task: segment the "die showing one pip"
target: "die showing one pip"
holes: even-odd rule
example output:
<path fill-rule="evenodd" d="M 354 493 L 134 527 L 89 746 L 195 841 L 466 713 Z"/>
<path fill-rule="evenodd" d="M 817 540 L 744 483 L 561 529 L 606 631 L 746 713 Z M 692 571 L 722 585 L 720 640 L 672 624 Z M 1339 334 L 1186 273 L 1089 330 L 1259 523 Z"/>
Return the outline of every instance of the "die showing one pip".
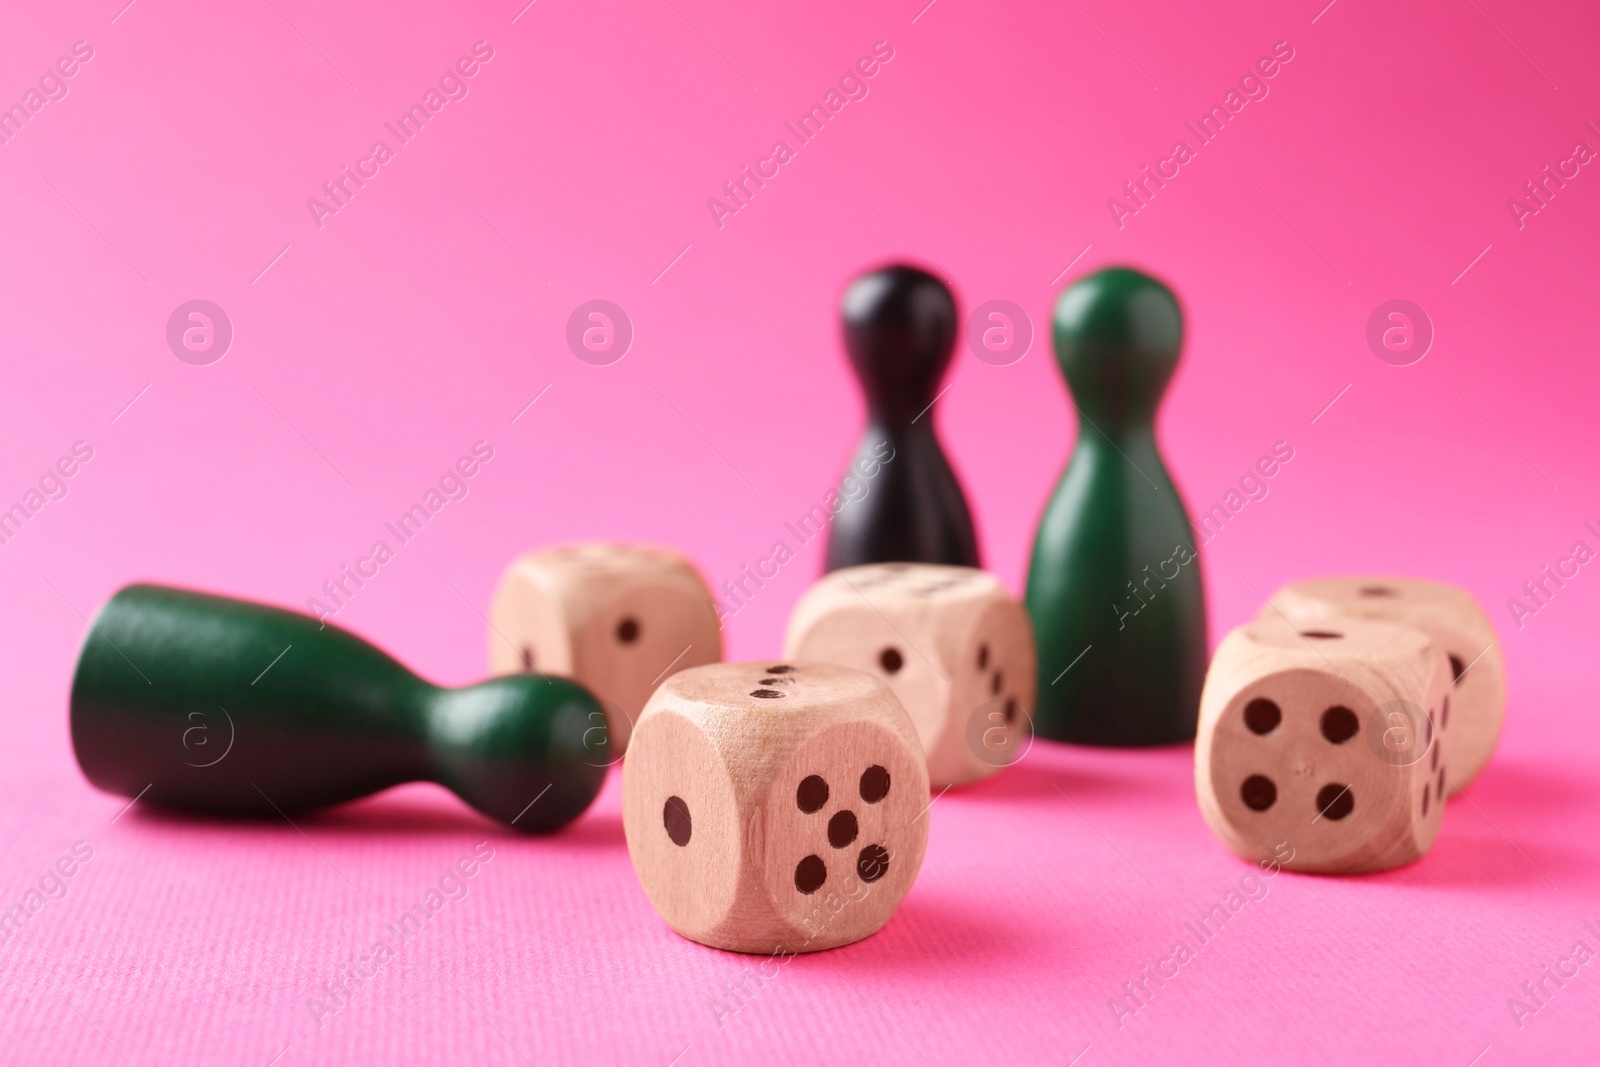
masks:
<path fill-rule="evenodd" d="M 1447 658 L 1420 628 L 1341 617 L 1301 628 L 1279 619 L 1258 619 L 1231 632 L 1217 648 L 1203 689 L 1196 749 L 1196 788 L 1201 810 L 1214 832 L 1239 856 L 1307 872 L 1350 873 L 1387 869 L 1415 860 L 1429 849 L 1439 829 L 1448 779 L 1440 726 L 1451 697 Z"/>
<path fill-rule="evenodd" d="M 1472 781 L 1492 756 L 1503 724 L 1506 704 L 1506 684 L 1503 658 L 1489 618 L 1469 592 L 1457 586 L 1433 581 L 1379 577 L 1345 576 L 1296 582 L 1278 591 L 1262 615 L 1280 613 L 1293 621 L 1306 622 L 1348 616 L 1408 624 L 1426 630 L 1447 656 L 1453 680 L 1449 718 L 1439 723 L 1445 731 L 1445 756 L 1449 771 L 1447 790 L 1456 793 Z"/>
<path fill-rule="evenodd" d="M 912 718 L 925 754 L 932 789 L 980 780 L 1013 760 L 1030 727 L 1037 683 L 1034 634 L 1026 611 L 995 576 L 975 568 L 890 562 L 835 570 L 810 587 L 789 618 L 785 656 L 836 663 L 876 673 L 885 679 Z"/>
<path fill-rule="evenodd" d="M 756 953 L 799 953 L 846 945 L 880 930 L 904 897 L 920 869 L 927 840 L 928 777 L 914 728 L 891 689 L 874 675 L 835 665 L 800 661 L 704 665 L 672 675 L 653 695 L 636 725 L 622 775 L 623 825 L 634 869 L 651 903 L 670 927 L 691 940 L 725 950 Z"/>
<path fill-rule="evenodd" d="M 648 546 L 594 543 L 560 547 L 526 554 L 514 561 L 502 577 L 493 602 L 489 635 L 491 672 L 501 674 L 535 671 L 572 677 L 592 691 L 603 704 L 612 754 L 619 757 L 626 749 L 633 724 L 654 688 L 669 672 L 721 660 L 721 631 L 714 603 L 700 575 L 686 559 L 670 551 Z"/>

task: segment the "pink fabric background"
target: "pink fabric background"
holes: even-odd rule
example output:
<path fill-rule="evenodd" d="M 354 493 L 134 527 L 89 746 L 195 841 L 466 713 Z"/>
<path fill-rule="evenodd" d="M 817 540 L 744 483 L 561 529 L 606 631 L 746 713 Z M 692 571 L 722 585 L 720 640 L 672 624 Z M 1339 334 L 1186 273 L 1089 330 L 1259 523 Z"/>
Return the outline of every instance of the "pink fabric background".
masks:
<path fill-rule="evenodd" d="M 1600 963 L 1588 963 L 1519 1027 L 1506 1002 L 1600 925 L 1593 630 L 1600 580 L 1587 566 L 1519 630 L 1505 603 L 1600 520 L 1593 316 L 1600 180 L 1587 164 L 1521 229 L 1506 202 L 1581 139 L 1600 149 L 1595 14 L 1577 0 L 1452 0 L 979 5 L 967 0 L 761 5 L 688 0 L 209 5 L 101 0 L 9 12 L 0 99 L 19 99 L 79 39 L 95 54 L 0 152 L 1 507 L 15 503 L 79 439 L 95 454 L 0 552 L 6 743 L 0 747 L 0 905 L 10 907 L 81 839 L 94 855 L 0 952 L 0 1061 L 100 1064 L 417 1062 L 837 1063 L 1547 1063 L 1592 1061 Z M 935 804 L 925 870 L 890 926 L 859 946 L 791 962 L 720 1028 L 709 1004 L 747 961 L 682 941 L 660 924 L 632 876 L 620 830 L 615 776 L 591 813 L 548 841 L 508 836 L 430 785 L 403 789 L 292 827 L 177 820 L 93 791 L 75 769 L 65 725 L 68 686 L 86 615 L 127 581 L 158 579 L 301 607 L 479 438 L 496 457 L 338 616 L 433 679 L 463 685 L 484 671 L 484 612 L 500 568 L 521 549 L 573 538 L 633 538 L 683 547 L 716 583 L 735 576 L 831 487 L 859 431 L 862 408 L 836 342 L 836 299 L 849 276 L 880 261 L 925 258 L 955 282 L 963 309 L 1006 298 L 1033 317 L 1033 350 L 1004 368 L 961 353 L 936 417 L 976 512 L 986 563 L 1020 588 L 1035 519 L 1074 439 L 1045 332 L 1057 279 L 1117 261 L 1154 269 L 1181 294 L 1190 341 L 1159 426 L 1168 461 L 1194 511 L 1211 506 L 1279 439 L 1296 457 L 1202 552 L 1215 640 L 1282 581 L 1323 572 L 1374 571 L 1442 577 L 1473 589 L 1501 628 L 1511 706 L 1501 750 L 1419 864 L 1363 879 L 1279 876 L 1120 1030 L 1107 1003 L 1249 871 L 1209 834 L 1197 813 L 1187 748 L 1120 754 L 1039 743 L 1018 768 Z M 705 203 L 880 40 L 895 54 L 829 127 L 720 230 Z M 1120 230 L 1105 204 L 1281 40 L 1295 51 L 1269 88 Z M 480 39 L 495 58 L 321 230 L 304 204 Z M 480 840 L 495 858 L 321 1030 L 307 1000 Z M 727 624 L 732 657 L 772 656 L 790 606 L 821 565 L 816 542 Z M 1407 368 L 1380 363 L 1363 339 L 1371 310 L 1395 297 L 1421 304 L 1437 332 L 1428 356 Z M 565 347 L 568 314 L 596 297 L 625 307 L 637 336 L 620 363 L 591 367 Z M 168 314 L 194 297 L 223 306 L 236 336 L 220 363 L 191 367 L 166 348 Z"/>

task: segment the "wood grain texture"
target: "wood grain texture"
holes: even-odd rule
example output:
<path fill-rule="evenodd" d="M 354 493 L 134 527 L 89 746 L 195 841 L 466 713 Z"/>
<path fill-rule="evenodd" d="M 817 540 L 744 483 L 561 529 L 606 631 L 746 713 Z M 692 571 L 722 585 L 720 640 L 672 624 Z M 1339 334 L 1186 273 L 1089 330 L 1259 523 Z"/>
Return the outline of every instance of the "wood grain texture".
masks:
<path fill-rule="evenodd" d="M 713 601 L 700 575 L 686 559 L 672 551 L 643 545 L 590 543 L 529 552 L 513 562 L 502 577 L 494 598 L 488 635 L 490 668 L 495 675 L 536 671 L 575 678 L 601 700 L 613 753 L 620 756 L 626 749 L 633 726 L 653 690 L 670 671 L 721 661 L 721 632 Z"/>
<path fill-rule="evenodd" d="M 1448 660 L 1422 629 L 1346 617 L 1303 628 L 1273 617 L 1254 621 L 1232 631 L 1217 649 L 1203 691 L 1196 751 L 1196 788 L 1202 812 L 1215 833 L 1240 857 L 1308 872 L 1345 873 L 1380 870 L 1410 862 L 1428 851 L 1441 823 L 1447 770 L 1440 724 L 1450 693 Z"/>
<path fill-rule="evenodd" d="M 1479 774 L 1494 753 L 1503 726 L 1506 708 L 1506 675 L 1500 644 L 1487 614 L 1467 590 L 1443 582 L 1378 576 L 1343 576 L 1306 580 L 1280 588 L 1262 614 L 1277 613 L 1298 622 L 1347 616 L 1408 624 L 1427 631 L 1449 659 L 1453 681 L 1444 749 L 1449 769 L 1447 788 L 1450 793 L 1459 792 Z"/>
<path fill-rule="evenodd" d="M 875 673 L 887 682 L 912 718 L 926 756 L 932 789 L 984 779 L 1010 762 L 1026 740 L 1034 708 L 1038 674 L 1032 627 L 1025 610 L 994 575 L 974 568 L 925 564 L 890 563 L 847 568 L 826 575 L 806 592 L 790 617 L 785 644 L 785 656 L 835 663 Z"/>
<path fill-rule="evenodd" d="M 876 676 L 836 665 L 788 660 L 706 665 L 671 675 L 652 696 L 637 724 L 622 778 L 623 824 L 633 867 L 646 894 L 668 925 L 687 938 L 713 947 L 747 953 L 806 953 L 852 943 L 879 930 L 902 901 L 921 867 L 927 839 L 928 778 L 913 725 L 891 690 Z"/>

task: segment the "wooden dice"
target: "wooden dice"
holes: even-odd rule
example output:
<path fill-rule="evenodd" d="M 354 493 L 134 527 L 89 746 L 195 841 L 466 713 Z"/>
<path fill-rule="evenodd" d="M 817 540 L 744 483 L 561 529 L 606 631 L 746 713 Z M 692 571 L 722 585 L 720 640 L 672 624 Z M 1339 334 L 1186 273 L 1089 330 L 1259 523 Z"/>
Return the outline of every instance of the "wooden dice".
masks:
<path fill-rule="evenodd" d="M 1239 856 L 1307 872 L 1348 873 L 1386 869 L 1409 862 L 1427 852 L 1439 828 L 1446 793 L 1448 733 L 1442 726 L 1452 698 L 1448 660 L 1423 630 L 1349 617 L 1298 627 L 1277 618 L 1256 620 L 1231 632 L 1218 647 L 1204 685 L 1196 747 L 1196 789 L 1203 814 L 1215 833 Z"/>
<path fill-rule="evenodd" d="M 1030 727 L 1037 685 L 1034 637 L 1027 613 L 995 576 L 975 568 L 890 562 L 846 568 L 828 574 L 809 589 L 791 615 L 785 645 L 785 656 L 834 663 L 876 673 L 888 683 L 911 717 L 926 757 L 930 783 L 934 790 L 983 778 L 1013 760 Z"/>
<path fill-rule="evenodd" d="M 1446 728 L 1445 757 L 1449 772 L 1447 790 L 1455 793 L 1471 782 L 1491 758 L 1503 725 L 1506 701 L 1505 667 L 1494 630 L 1485 612 L 1466 590 L 1443 582 L 1377 577 L 1345 576 L 1296 582 L 1278 591 L 1262 616 L 1282 614 L 1292 620 L 1306 623 L 1346 616 L 1402 623 L 1424 629 L 1447 655 L 1454 683 L 1448 719 L 1439 725 Z"/>
<path fill-rule="evenodd" d="M 634 869 L 648 897 L 668 925 L 688 939 L 728 951 L 796 954 L 850 944 L 880 929 L 904 897 L 921 866 L 927 838 L 928 778 L 915 730 L 892 690 L 875 675 L 833 665 L 799 661 L 761 661 L 696 667 L 673 675 L 653 695 L 636 724 L 622 779 L 623 825 Z"/>
<path fill-rule="evenodd" d="M 612 753 L 620 757 L 627 745 L 633 724 L 654 688 L 673 671 L 719 661 L 722 655 L 719 621 L 709 591 L 691 563 L 675 553 L 645 545 L 597 544 L 575 545 L 528 553 L 514 561 L 502 577 L 493 602 L 489 634 L 490 670 L 497 674 L 534 671 L 571 677 L 590 689 L 603 703 Z"/>

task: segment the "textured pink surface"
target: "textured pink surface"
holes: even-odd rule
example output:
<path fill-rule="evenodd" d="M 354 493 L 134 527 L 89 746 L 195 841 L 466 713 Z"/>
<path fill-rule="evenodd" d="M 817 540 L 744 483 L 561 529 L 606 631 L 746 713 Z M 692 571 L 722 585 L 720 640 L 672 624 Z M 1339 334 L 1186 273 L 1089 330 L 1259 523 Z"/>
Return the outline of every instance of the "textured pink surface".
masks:
<path fill-rule="evenodd" d="M 415 1062 L 838 1063 L 1590 1063 L 1600 975 L 1589 962 L 1540 1004 L 1521 990 L 1581 942 L 1600 949 L 1593 629 L 1600 580 L 1585 566 L 1519 629 L 1505 602 L 1599 524 L 1593 310 L 1600 182 L 1572 146 L 1600 147 L 1595 14 L 1576 0 L 1178 5 L 905 3 L 746 5 L 700 1 L 202 5 L 100 0 L 9 13 L 0 98 L 20 100 L 81 39 L 94 50 L 0 149 L 1 504 L 41 505 L 0 550 L 6 743 L 0 747 L 0 905 L 63 886 L 0 950 L 1 1060 L 94 1064 Z M 1504 639 L 1512 706 L 1498 758 L 1449 813 L 1432 855 L 1405 870 L 1355 880 L 1280 875 L 1121 1027 L 1108 1003 L 1249 872 L 1206 832 L 1193 801 L 1188 750 L 1110 754 L 1039 743 L 1019 768 L 934 805 L 927 866 L 893 923 L 864 944 L 787 964 L 722 1025 L 744 963 L 666 932 L 632 878 L 619 827 L 616 778 L 590 814 L 553 840 L 512 838 L 430 786 L 409 787 L 292 828 L 178 820 L 92 791 L 75 770 L 66 733 L 66 694 L 85 615 L 128 580 L 167 580 L 301 607 L 480 438 L 496 457 L 338 616 L 436 680 L 464 684 L 483 671 L 483 612 L 499 569 L 519 550 L 568 538 L 627 537 L 683 546 L 718 584 L 768 553 L 784 524 L 827 493 L 859 431 L 860 403 L 835 343 L 837 294 L 850 275 L 885 258 L 926 258 L 954 281 L 964 308 L 1005 298 L 1033 317 L 1035 346 L 1019 363 L 994 367 L 963 351 L 935 413 L 974 505 L 988 565 L 1020 586 L 1034 520 L 1074 435 L 1044 337 L 1055 281 L 1113 261 L 1144 265 L 1170 279 L 1187 307 L 1190 341 L 1160 426 L 1172 470 L 1198 513 L 1281 440 L 1296 457 L 1203 548 L 1215 639 L 1285 579 L 1368 569 L 1458 580 L 1487 604 Z M 854 100 L 721 228 L 706 203 L 881 40 L 894 51 Z M 320 229 L 306 203 L 480 40 L 494 50 L 437 116 Z M 1119 229 L 1106 201 L 1172 148 L 1280 40 L 1294 58 Z M 308 1003 L 480 841 L 494 857 L 333 1016 Z M 733 656 L 772 655 L 788 610 L 821 563 L 815 542 L 727 623 Z M 1366 347 L 1367 316 L 1397 297 L 1424 307 L 1436 337 L 1420 363 L 1391 367 Z M 620 363 L 593 367 L 567 350 L 567 316 L 597 297 L 624 307 L 636 336 Z M 197 297 L 224 308 L 235 334 L 221 362 L 193 367 L 167 349 L 168 315 Z M 94 451 L 50 502 L 26 494 L 80 440 Z M 1569 175 L 1536 215 L 1507 205 L 1547 164 Z M 44 876 L 80 840 L 93 856 L 60 882 Z"/>

